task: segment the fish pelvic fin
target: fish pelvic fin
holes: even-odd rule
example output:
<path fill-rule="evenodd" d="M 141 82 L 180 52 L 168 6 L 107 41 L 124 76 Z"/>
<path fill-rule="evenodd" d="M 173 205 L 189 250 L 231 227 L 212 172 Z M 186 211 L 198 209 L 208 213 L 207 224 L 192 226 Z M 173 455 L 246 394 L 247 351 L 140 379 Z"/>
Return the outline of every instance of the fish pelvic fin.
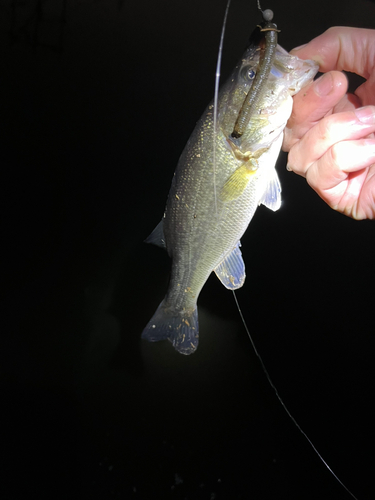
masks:
<path fill-rule="evenodd" d="M 176 311 L 166 304 L 166 300 L 163 300 L 153 316 L 142 332 L 141 338 L 151 342 L 155 342 L 168 339 L 173 345 L 176 350 L 182 354 L 187 355 L 192 354 L 198 348 L 199 334 L 199 329 L 197 307 L 192 312 L 184 311 Z"/>

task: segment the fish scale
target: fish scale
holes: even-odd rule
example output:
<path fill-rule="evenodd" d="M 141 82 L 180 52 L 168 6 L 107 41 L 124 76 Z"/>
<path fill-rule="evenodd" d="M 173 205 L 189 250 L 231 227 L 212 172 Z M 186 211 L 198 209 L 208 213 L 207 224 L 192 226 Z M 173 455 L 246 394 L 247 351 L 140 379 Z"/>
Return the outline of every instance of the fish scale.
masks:
<path fill-rule="evenodd" d="M 171 276 L 166 296 L 143 331 L 142 338 L 152 341 L 169 339 L 177 351 L 183 354 L 192 354 L 198 346 L 199 334 L 197 300 L 200 292 L 212 271 L 216 273 L 223 285 L 230 289 L 236 289 L 243 285 L 245 278 L 245 267 L 240 250 L 240 239 L 248 226 L 260 203 L 275 211 L 281 206 L 280 186 L 275 167 L 282 140 L 282 133 L 292 109 L 292 96 L 313 79 L 319 67 L 312 61 L 303 61 L 277 46 L 274 64 L 262 90 L 257 109 L 239 138 L 234 139 L 231 133 L 245 97 L 251 88 L 253 76 L 257 70 L 261 51 L 257 45 L 250 43 L 243 56 L 219 94 L 216 133 L 214 129 L 214 109 L 212 103 L 207 107 L 187 143 L 176 168 L 162 220 L 146 241 L 165 246 L 172 261 Z"/>

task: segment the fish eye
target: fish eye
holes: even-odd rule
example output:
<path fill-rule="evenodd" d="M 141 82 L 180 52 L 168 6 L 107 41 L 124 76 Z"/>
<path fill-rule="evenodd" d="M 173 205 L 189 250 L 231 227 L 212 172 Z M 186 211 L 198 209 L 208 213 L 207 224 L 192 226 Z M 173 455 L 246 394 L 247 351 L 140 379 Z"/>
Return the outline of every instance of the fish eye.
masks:
<path fill-rule="evenodd" d="M 244 80 L 248 81 L 252 81 L 254 78 L 256 74 L 252 66 L 244 66 L 241 70 L 241 76 Z"/>

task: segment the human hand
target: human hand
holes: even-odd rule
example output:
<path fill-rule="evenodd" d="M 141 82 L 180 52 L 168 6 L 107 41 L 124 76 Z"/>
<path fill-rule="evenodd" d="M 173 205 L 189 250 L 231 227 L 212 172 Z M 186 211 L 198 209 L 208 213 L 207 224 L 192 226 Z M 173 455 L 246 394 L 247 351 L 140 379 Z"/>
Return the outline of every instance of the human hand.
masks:
<path fill-rule="evenodd" d="M 335 27 L 328 30 L 302 47 L 296 49 L 290 52 L 303 59 L 312 59 L 319 63 L 320 71 L 325 74 L 305 88 L 294 97 L 293 111 L 284 132 L 283 150 L 289 152 L 287 169 L 305 177 L 310 185 L 330 207 L 356 219 L 375 219 L 375 30 L 341 27 Z M 356 73 L 367 80 L 358 87 L 354 94 L 347 94 L 347 78 L 341 70 Z"/>

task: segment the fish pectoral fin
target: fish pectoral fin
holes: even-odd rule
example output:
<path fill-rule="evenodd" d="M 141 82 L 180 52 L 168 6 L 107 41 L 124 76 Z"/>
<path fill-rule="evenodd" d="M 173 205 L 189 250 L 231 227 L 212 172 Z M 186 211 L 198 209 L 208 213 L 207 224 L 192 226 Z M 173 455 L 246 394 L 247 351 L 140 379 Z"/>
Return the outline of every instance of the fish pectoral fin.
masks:
<path fill-rule="evenodd" d="M 217 276 L 223 285 L 227 288 L 233 290 L 240 288 L 244 283 L 246 275 L 245 272 L 245 266 L 240 249 L 240 242 L 238 242 L 236 246 L 223 260 L 214 270 Z"/>
<path fill-rule="evenodd" d="M 281 205 L 281 186 L 275 169 L 272 169 L 267 185 L 266 189 L 259 203 L 274 211 L 278 210 Z"/>
<path fill-rule="evenodd" d="M 151 243 L 160 247 L 165 248 L 166 248 L 166 244 L 164 235 L 163 226 L 163 219 L 162 219 L 149 236 L 145 239 L 145 243 Z"/>
<path fill-rule="evenodd" d="M 220 193 L 221 200 L 225 202 L 235 200 L 243 193 L 247 186 L 251 178 L 253 177 L 257 170 L 257 164 L 256 160 L 250 160 L 236 169 L 227 180 L 224 185 Z"/>

